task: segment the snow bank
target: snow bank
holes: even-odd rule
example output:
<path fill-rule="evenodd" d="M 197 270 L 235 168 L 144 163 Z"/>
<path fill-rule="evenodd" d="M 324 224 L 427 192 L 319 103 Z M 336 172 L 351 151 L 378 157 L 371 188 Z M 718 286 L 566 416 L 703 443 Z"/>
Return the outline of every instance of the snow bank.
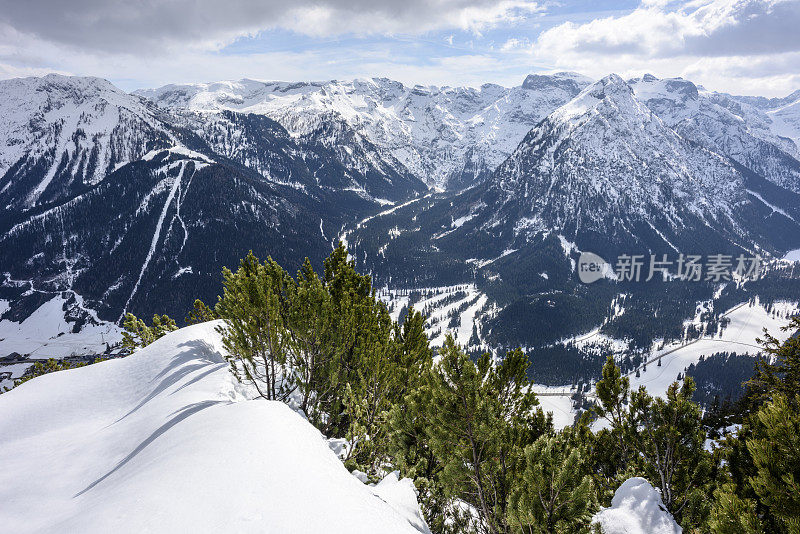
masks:
<path fill-rule="evenodd" d="M 796 262 L 800 262 L 800 249 L 796 249 L 788 252 L 787 253 L 782 259 L 786 261 Z"/>
<path fill-rule="evenodd" d="M 667 511 L 662 502 L 660 494 L 644 478 L 635 477 L 627 480 L 617 489 L 613 498 L 611 507 L 600 511 L 593 518 L 592 523 L 600 525 L 603 534 L 680 534 L 682 530 Z"/>
<path fill-rule="evenodd" d="M 222 357 L 221 341 L 211 322 L 180 329 L 129 357 L 39 377 L 0 397 L 0 524 L 5 532 L 40 532 L 129 532 L 408 533 L 427 532 L 409 483 L 392 477 L 372 489 L 349 474 L 322 435 L 302 417 L 282 403 L 256 400 L 233 380 Z"/>
<path fill-rule="evenodd" d="M 385 478 L 372 488 L 374 494 L 383 500 L 407 519 L 412 526 L 417 530 L 421 532 L 427 532 L 427 526 L 421 513 L 417 499 L 417 492 L 412 480 L 407 478 L 400 479 L 399 472 L 395 471 L 386 476 Z"/>

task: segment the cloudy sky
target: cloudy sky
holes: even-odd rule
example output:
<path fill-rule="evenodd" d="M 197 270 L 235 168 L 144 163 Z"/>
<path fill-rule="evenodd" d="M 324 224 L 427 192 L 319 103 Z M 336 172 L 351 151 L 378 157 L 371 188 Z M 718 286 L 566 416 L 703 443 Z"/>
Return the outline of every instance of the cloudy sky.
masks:
<path fill-rule="evenodd" d="M 383 76 L 409 83 L 476 86 L 488 82 L 517 86 L 528 73 L 573 70 L 598 78 L 613 71 L 625 77 L 649 72 L 661 77 L 682 76 L 713 90 L 780 97 L 800 88 L 800 0 L 641 0 L 287 0 L 0 0 L 0 79 L 54 72 L 105 77 L 126 90 L 166 84 L 248 78 L 272 80 L 317 80 Z"/>

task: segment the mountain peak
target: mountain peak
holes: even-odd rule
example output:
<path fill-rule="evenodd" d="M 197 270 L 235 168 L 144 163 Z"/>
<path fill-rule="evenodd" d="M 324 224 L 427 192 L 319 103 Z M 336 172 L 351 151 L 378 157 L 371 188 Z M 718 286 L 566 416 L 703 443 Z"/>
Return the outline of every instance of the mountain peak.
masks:
<path fill-rule="evenodd" d="M 635 116 L 645 113 L 649 116 L 649 111 L 636 100 L 632 89 L 619 75 L 611 74 L 587 87 L 568 103 L 553 112 L 549 117 L 553 123 L 582 121 L 590 118 L 590 111 L 603 115 L 621 115 L 628 120 Z M 634 113 L 620 113 L 621 108 Z"/>
<path fill-rule="evenodd" d="M 555 87 L 568 91 L 577 92 L 584 88 L 592 82 L 590 78 L 574 72 L 559 72 L 551 74 L 531 74 L 526 77 L 522 84 L 522 89 L 533 90 L 542 90 Z"/>
<path fill-rule="evenodd" d="M 629 81 L 629 84 L 633 89 L 637 97 L 644 102 L 655 99 L 662 99 L 671 100 L 679 102 L 685 102 L 699 99 L 699 88 L 692 82 L 679 77 L 660 79 L 654 76 L 648 74 L 639 79 L 635 78 Z"/>
<path fill-rule="evenodd" d="M 619 75 L 611 73 L 591 86 L 590 94 L 596 98 L 600 99 L 604 99 L 608 97 L 612 97 L 617 95 L 624 96 L 632 95 L 633 91 L 630 87 Z"/>

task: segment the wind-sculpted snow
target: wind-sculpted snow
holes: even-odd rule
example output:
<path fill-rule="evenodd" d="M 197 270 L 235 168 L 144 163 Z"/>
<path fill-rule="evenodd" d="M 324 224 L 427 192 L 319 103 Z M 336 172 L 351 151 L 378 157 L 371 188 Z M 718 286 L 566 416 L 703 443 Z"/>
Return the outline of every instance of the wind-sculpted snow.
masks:
<path fill-rule="evenodd" d="M 318 533 L 327 532 L 413 534 L 428 532 L 418 510 L 412 484 L 393 475 L 373 489 L 350 475 L 319 432 L 303 418 L 283 403 L 253 400 L 253 393 L 235 383 L 223 358 L 221 339 L 212 322 L 176 331 L 128 357 L 38 377 L 0 396 L 0 454 L 4 460 L 0 475 L 0 523 L 6 532 L 24 533 L 75 532 L 90 533 L 187 532 Z"/>

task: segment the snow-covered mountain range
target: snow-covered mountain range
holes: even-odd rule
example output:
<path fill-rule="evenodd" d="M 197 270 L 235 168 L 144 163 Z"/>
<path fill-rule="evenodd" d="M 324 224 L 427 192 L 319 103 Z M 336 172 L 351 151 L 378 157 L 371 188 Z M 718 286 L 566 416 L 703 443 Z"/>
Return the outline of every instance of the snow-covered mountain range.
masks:
<path fill-rule="evenodd" d="M 143 99 L 129 95 L 102 79 L 50 75 L 39 78 L 12 79 L 0 82 L 0 203 L 6 208 L 25 208 L 62 200 L 83 189 L 98 183 L 120 166 L 139 158 L 153 148 L 171 146 L 173 141 L 157 107 Z"/>
<path fill-rule="evenodd" d="M 766 168 L 783 165 L 781 173 L 766 175 L 726 154 L 719 146 L 737 146 L 733 141 L 712 146 L 699 136 L 704 130 L 685 127 L 683 136 L 636 95 L 635 86 L 612 74 L 586 88 L 572 100 L 551 113 L 528 133 L 513 153 L 486 180 L 462 192 L 429 196 L 364 222 L 345 234 L 360 267 L 377 277 L 378 283 L 398 287 L 439 286 L 473 280 L 495 305 L 479 313 L 474 337 L 492 344 L 546 346 L 604 325 L 621 324 L 620 337 L 639 337 L 641 345 L 648 345 L 655 339 L 681 335 L 682 321 L 694 314 L 696 301 L 714 299 L 714 283 L 678 284 L 667 292 L 642 284 L 599 283 L 588 287 L 578 282 L 575 270 L 581 251 L 599 254 L 613 265 L 619 256 L 637 254 L 644 258 L 669 256 L 674 264 L 680 254 L 781 257 L 788 251 L 800 247 L 800 196 L 795 191 L 799 181 L 793 174 L 797 161 L 774 145 L 767 155 L 779 155 Z M 615 312 L 616 295 L 629 292 L 642 301 Z M 756 142 L 768 144 L 741 128 L 732 131 L 748 149 Z M 777 282 L 785 291 L 771 294 L 788 299 L 800 297 L 791 282 Z M 644 325 L 669 306 L 668 319 Z M 724 118 L 729 118 L 717 108 L 709 108 Z"/>
<path fill-rule="evenodd" d="M 392 259 L 393 248 L 405 249 L 404 235 L 414 235 L 435 255 L 450 253 L 484 266 L 531 246 L 554 234 L 580 250 L 615 252 L 641 250 L 648 252 L 746 252 L 778 255 L 800 244 L 800 228 L 798 160 L 739 126 L 714 138 L 707 135 L 712 124 L 723 125 L 732 118 L 722 108 L 703 101 L 704 110 L 684 119 L 676 118 L 699 105 L 696 100 L 669 100 L 681 91 L 671 90 L 673 83 L 663 83 L 658 97 L 647 94 L 662 113 L 658 114 L 637 96 L 635 87 L 613 74 L 584 89 L 576 98 L 552 112 L 526 135 L 515 151 L 485 181 L 461 193 L 412 204 L 385 217 L 371 220 L 355 231 L 348 241 L 378 262 L 370 269 L 381 277 L 396 271 L 403 263 Z M 723 148 L 743 146 L 744 150 L 730 155 Z"/>
<path fill-rule="evenodd" d="M 125 310 L 144 315 L 160 311 L 181 318 L 196 297 L 214 301 L 222 266 L 231 266 L 250 249 L 293 270 L 306 255 L 318 263 L 340 236 L 347 240 L 359 265 L 390 289 L 470 284 L 481 297 L 481 311 L 468 306 L 474 325 L 460 325 L 465 337 L 485 339 L 477 325 L 492 320 L 495 329 L 510 316 L 539 317 L 514 312 L 517 299 L 540 299 L 549 309 L 575 290 L 574 264 L 578 251 L 666 253 L 759 253 L 777 258 L 800 246 L 800 93 L 779 100 L 741 97 L 707 91 L 686 80 L 645 76 L 627 81 L 613 74 L 596 82 L 574 73 L 528 76 L 520 86 L 467 88 L 404 85 L 387 79 L 298 83 L 243 81 L 169 86 L 127 94 L 102 79 L 51 76 L 0 81 L 0 264 L 3 331 L 12 332 L 45 303 L 79 297 L 85 322 L 116 321 Z M 602 295 L 581 293 L 577 300 L 597 307 L 575 324 L 563 320 L 568 335 L 603 316 L 616 291 L 608 287 Z"/>
<path fill-rule="evenodd" d="M 444 190 L 468 185 L 488 174 L 508 156 L 528 131 L 551 111 L 571 99 L 591 81 L 573 72 L 550 75 L 529 75 L 521 85 L 509 88 L 488 84 L 476 89 L 463 87 L 407 86 L 395 81 L 379 78 L 356 80 L 350 82 L 294 83 L 259 82 L 253 80 L 187 85 L 169 85 L 157 89 L 135 92 L 168 109 L 186 109 L 205 113 L 226 110 L 265 115 L 279 122 L 293 135 L 302 136 L 332 121 L 342 121 L 381 149 L 382 154 L 395 158 L 414 174 L 430 185 Z"/>

